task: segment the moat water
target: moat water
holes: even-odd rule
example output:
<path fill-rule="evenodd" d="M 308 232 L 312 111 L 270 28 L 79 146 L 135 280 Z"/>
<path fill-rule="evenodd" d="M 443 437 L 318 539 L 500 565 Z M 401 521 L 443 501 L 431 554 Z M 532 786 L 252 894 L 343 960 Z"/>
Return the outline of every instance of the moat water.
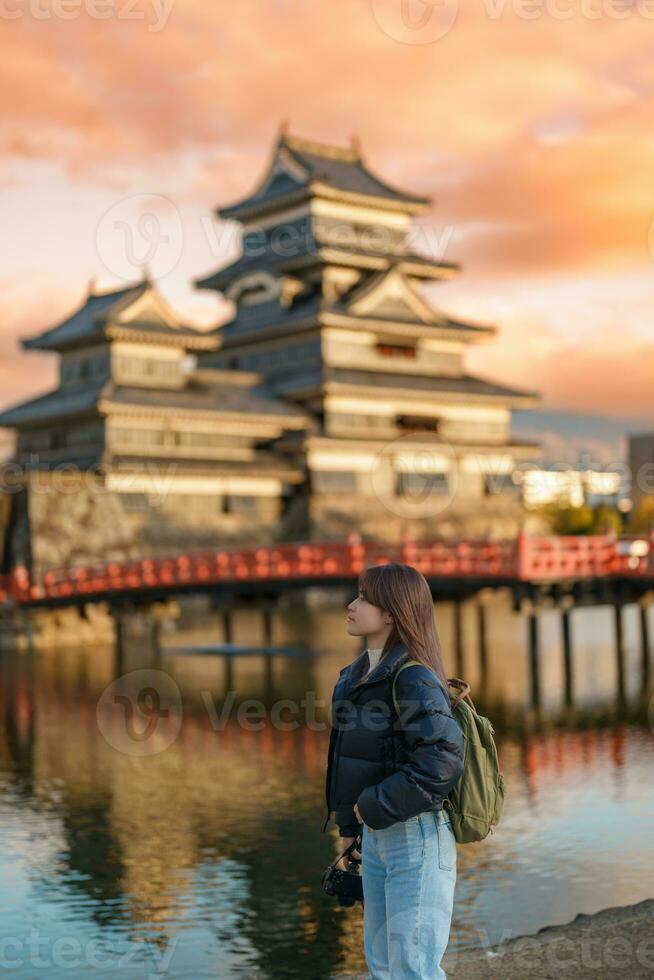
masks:
<path fill-rule="evenodd" d="M 344 602 L 311 608 L 293 604 L 274 611 L 271 643 L 286 650 L 271 657 L 250 651 L 228 656 L 211 650 L 224 639 L 221 617 L 186 608 L 175 627 L 162 631 L 156 651 L 145 634 L 129 634 L 120 657 L 112 646 L 0 654 L 0 973 L 19 978 L 151 977 L 328 980 L 364 972 L 361 907 L 342 909 L 320 891 L 321 873 L 337 852 L 336 828 L 325 830 L 324 778 L 329 731 L 327 707 L 338 671 L 361 651 L 344 629 Z M 573 704 L 565 707 L 560 619 L 556 609 L 542 611 L 540 622 L 541 709 L 531 708 L 527 619 L 512 610 L 508 595 L 497 593 L 486 608 L 487 668 L 481 687 L 476 609 L 473 602 L 463 604 L 463 671 L 478 709 L 493 719 L 507 794 L 502 821 L 487 841 L 459 847 L 457 884 L 450 949 L 484 945 L 605 908 L 653 897 L 654 837 L 654 707 L 642 677 L 640 622 L 637 607 L 624 607 L 624 696 L 618 698 L 613 612 L 607 605 L 572 610 Z M 255 607 L 235 612 L 230 642 L 255 649 L 262 644 L 262 617 Z M 434 607 L 449 676 L 455 674 L 452 606 L 441 602 Z"/>

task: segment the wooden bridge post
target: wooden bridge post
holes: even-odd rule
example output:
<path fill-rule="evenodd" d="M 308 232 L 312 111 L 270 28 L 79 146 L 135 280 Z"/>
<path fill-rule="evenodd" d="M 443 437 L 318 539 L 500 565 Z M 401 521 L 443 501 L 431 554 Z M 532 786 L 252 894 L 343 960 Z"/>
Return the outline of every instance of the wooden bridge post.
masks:
<path fill-rule="evenodd" d="M 272 646 L 273 624 L 272 608 L 269 604 L 265 603 L 262 606 L 263 644 L 265 646 Z"/>
<path fill-rule="evenodd" d="M 488 683 L 488 659 L 487 638 L 486 605 L 483 596 L 478 596 L 477 609 L 478 645 L 479 661 L 480 689 L 485 693 Z"/>
<path fill-rule="evenodd" d="M 263 645 L 270 648 L 273 644 L 273 612 L 272 605 L 265 601 L 262 606 L 263 634 Z M 272 697 L 274 692 L 274 655 L 267 651 L 264 657 L 264 681 L 266 693 L 268 697 Z"/>
<path fill-rule="evenodd" d="M 221 616 L 223 627 L 223 638 L 225 644 L 232 644 L 233 629 L 232 610 L 229 606 L 223 606 L 221 610 Z M 223 656 L 225 668 L 225 691 L 227 695 L 233 689 L 234 682 L 233 667 L 233 661 L 231 652 L 226 651 Z"/>
<path fill-rule="evenodd" d="M 621 702 L 625 699 L 625 676 L 624 653 L 623 601 L 621 596 L 617 596 L 614 601 L 614 615 L 615 627 L 617 680 L 618 690 L 618 697 Z"/>
<path fill-rule="evenodd" d="M 124 670 L 126 630 L 124 611 L 114 606 L 111 611 L 114 620 L 115 630 L 114 657 L 114 675 L 117 677 L 123 674 Z"/>
<path fill-rule="evenodd" d="M 222 612 L 222 618 L 224 638 L 224 642 L 227 644 L 231 644 L 233 631 L 232 630 L 233 623 L 232 616 L 232 610 L 228 607 L 223 607 Z"/>
<path fill-rule="evenodd" d="M 573 660 L 571 638 L 571 612 L 572 600 L 565 596 L 562 606 L 561 618 L 563 653 L 564 681 L 564 703 L 567 708 L 572 707 L 574 699 L 574 687 Z"/>
<path fill-rule="evenodd" d="M 649 691 L 651 672 L 651 656 L 650 635 L 648 618 L 648 614 L 650 606 L 650 599 L 649 595 L 645 595 L 639 602 L 639 610 L 641 641 L 641 692 L 646 697 Z"/>
<path fill-rule="evenodd" d="M 152 649 L 155 660 L 159 660 L 161 655 L 161 629 L 162 621 L 157 615 L 151 614 L 150 637 Z"/>
<path fill-rule="evenodd" d="M 539 632 L 539 611 L 536 600 L 532 600 L 529 605 L 528 620 L 530 689 L 531 707 L 537 709 L 541 706 Z"/>
<path fill-rule="evenodd" d="M 464 678 L 464 668 L 465 670 L 464 660 L 462 630 L 462 616 L 461 601 L 455 597 L 453 606 L 454 622 L 454 637 L 456 672 L 456 676 L 460 678 Z"/>

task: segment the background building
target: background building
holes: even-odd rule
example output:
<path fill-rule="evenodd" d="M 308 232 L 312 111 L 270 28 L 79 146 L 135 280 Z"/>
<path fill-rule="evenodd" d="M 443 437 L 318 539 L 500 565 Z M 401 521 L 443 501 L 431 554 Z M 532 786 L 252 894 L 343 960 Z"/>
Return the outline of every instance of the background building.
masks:
<path fill-rule="evenodd" d="M 633 506 L 637 507 L 645 497 L 654 497 L 654 432 L 639 434 L 635 434 L 628 437 L 628 447 L 629 469 L 631 476 L 631 495 Z"/>

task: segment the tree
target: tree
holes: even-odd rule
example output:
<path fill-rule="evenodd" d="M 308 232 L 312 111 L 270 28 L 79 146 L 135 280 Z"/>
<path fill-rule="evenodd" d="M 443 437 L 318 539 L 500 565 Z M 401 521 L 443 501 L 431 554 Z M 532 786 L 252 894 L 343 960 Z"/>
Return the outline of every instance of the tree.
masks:
<path fill-rule="evenodd" d="M 549 524 L 551 532 L 558 535 L 581 535 L 604 534 L 614 531 L 619 534 L 623 526 L 620 515 L 616 509 L 606 504 L 601 504 L 591 507 L 587 504 L 577 506 L 566 504 L 551 503 L 543 506 L 540 513 Z M 651 518 L 654 520 L 654 510 Z"/>
<path fill-rule="evenodd" d="M 654 529 L 654 495 L 647 495 L 642 498 L 637 505 L 631 512 L 627 526 L 630 533 L 648 533 Z"/>

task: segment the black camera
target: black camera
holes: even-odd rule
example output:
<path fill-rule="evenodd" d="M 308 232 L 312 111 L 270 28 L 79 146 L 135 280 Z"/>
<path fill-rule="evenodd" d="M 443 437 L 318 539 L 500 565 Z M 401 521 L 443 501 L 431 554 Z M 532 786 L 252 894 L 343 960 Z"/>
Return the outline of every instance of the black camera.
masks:
<path fill-rule="evenodd" d="M 361 842 L 361 835 L 359 835 L 325 871 L 322 878 L 322 888 L 326 894 L 337 897 L 340 906 L 351 907 L 357 901 L 363 902 L 363 893 L 362 878 L 358 870 L 360 862 L 351 856 L 351 852 L 356 849 L 360 850 Z M 347 853 L 349 856 L 348 869 L 344 870 L 335 866 Z"/>

